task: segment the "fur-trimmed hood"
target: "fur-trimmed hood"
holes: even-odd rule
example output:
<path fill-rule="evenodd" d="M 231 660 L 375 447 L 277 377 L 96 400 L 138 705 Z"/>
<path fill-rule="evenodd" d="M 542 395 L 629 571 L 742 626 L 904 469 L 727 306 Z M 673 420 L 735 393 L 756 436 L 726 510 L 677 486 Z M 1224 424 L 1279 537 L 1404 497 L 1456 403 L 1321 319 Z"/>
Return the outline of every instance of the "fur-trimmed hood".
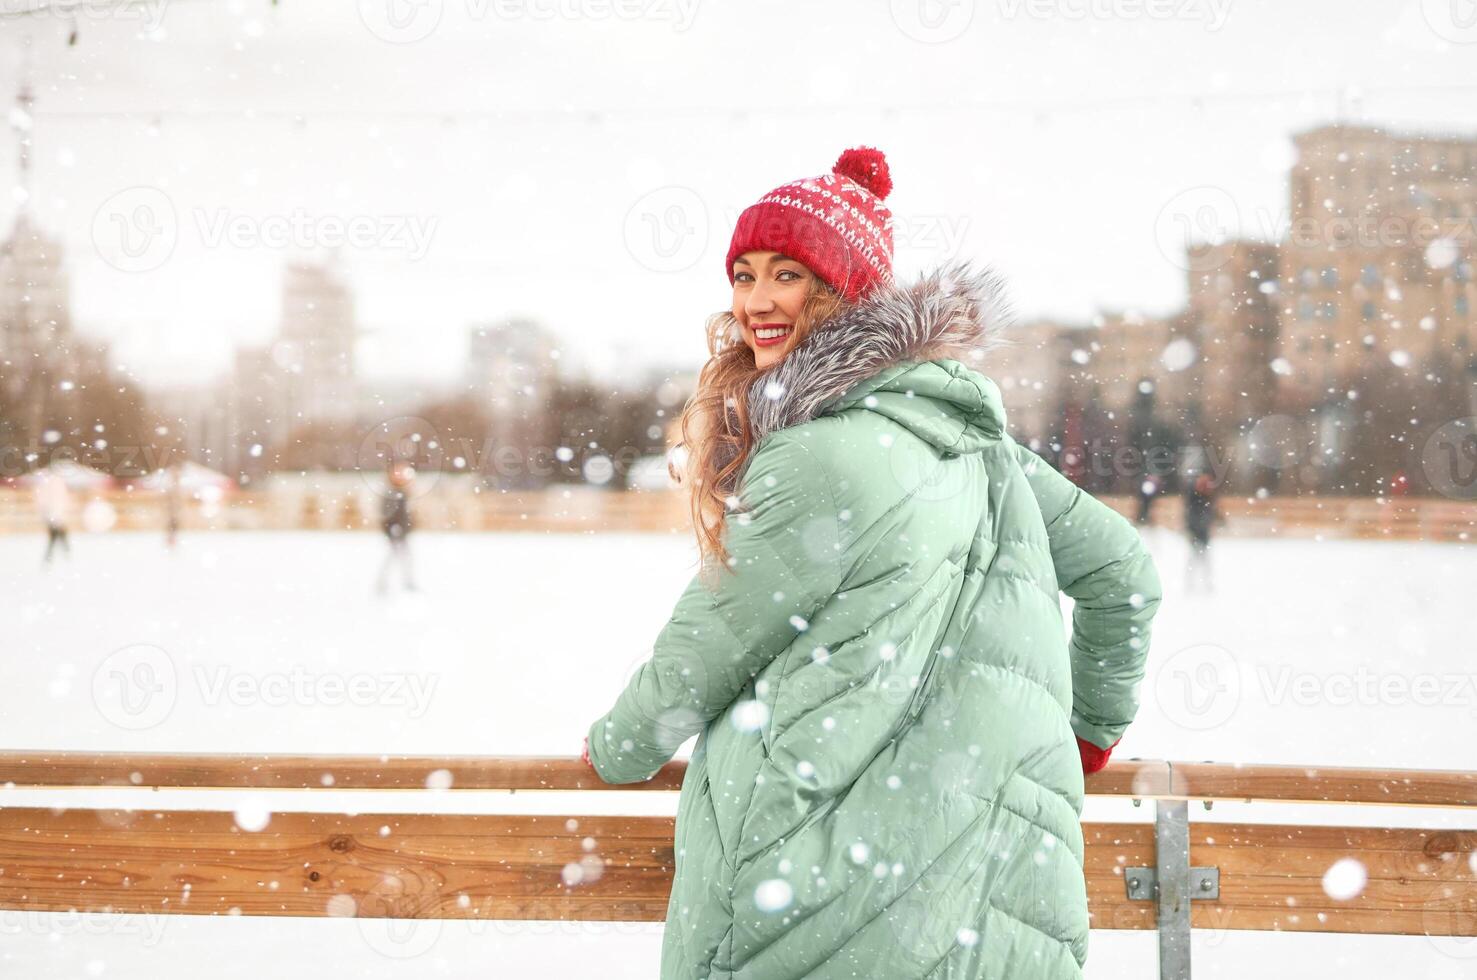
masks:
<path fill-rule="evenodd" d="M 879 287 L 856 305 L 819 324 L 780 363 L 754 380 L 748 395 L 749 420 L 755 444 L 774 431 L 855 406 L 883 412 L 946 452 L 975 452 L 999 440 L 1005 429 L 1005 414 L 998 387 L 980 371 L 987 353 L 1006 342 L 1000 334 L 1010 318 L 1000 278 L 993 271 L 961 261 L 938 268 L 910 285 L 896 284 Z M 902 393 L 907 399 L 866 397 L 889 391 Z"/>

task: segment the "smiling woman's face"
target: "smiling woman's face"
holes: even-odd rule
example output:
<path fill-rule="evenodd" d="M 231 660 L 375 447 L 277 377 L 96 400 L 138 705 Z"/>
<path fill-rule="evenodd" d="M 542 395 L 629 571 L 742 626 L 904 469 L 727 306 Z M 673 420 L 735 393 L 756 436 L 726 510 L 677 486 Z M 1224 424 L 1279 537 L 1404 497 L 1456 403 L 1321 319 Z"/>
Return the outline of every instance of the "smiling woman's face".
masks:
<path fill-rule="evenodd" d="M 756 367 L 762 370 L 778 362 L 792 345 L 794 327 L 814 283 L 815 276 L 804 264 L 773 251 L 748 251 L 734 259 L 733 314 L 742 329 L 743 339 L 754 352 Z"/>

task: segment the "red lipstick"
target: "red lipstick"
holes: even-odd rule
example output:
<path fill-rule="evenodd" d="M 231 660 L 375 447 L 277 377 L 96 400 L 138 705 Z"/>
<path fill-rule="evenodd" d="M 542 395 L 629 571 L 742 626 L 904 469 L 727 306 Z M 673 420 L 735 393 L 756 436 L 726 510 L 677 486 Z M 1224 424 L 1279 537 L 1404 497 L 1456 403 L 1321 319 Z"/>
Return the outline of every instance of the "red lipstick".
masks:
<path fill-rule="evenodd" d="M 765 347 L 783 345 L 788 339 L 793 330 L 793 324 L 773 323 L 750 324 L 754 337 L 755 345 L 759 347 Z M 759 330 L 770 330 L 772 328 L 783 329 L 784 333 L 771 337 L 759 337 Z"/>

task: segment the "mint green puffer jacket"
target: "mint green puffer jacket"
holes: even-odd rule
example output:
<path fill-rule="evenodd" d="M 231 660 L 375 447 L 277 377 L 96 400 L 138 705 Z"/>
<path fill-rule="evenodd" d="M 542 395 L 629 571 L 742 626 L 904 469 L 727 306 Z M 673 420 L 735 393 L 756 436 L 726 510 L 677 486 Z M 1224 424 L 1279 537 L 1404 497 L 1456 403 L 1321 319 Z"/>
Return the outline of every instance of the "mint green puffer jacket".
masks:
<path fill-rule="evenodd" d="M 661 955 L 663 980 L 830 978 L 1079 978 L 1088 949 L 1088 921 L 1080 819 L 1085 785 L 1074 734 L 1103 748 L 1115 743 L 1134 717 L 1161 583 L 1132 523 L 1078 488 L 1007 434 L 1000 390 L 970 364 L 993 345 L 998 286 L 989 274 L 956 265 L 908 287 L 891 286 L 818 327 L 750 392 L 751 421 L 757 440 L 725 529 L 732 569 L 692 578 L 644 665 L 589 734 L 589 757 L 604 781 L 623 784 L 650 778 L 692 735 L 698 735 L 681 793 L 676 828 L 676 866 Z M 1075 599 L 1070 639 L 1062 622 L 1059 589 Z"/>

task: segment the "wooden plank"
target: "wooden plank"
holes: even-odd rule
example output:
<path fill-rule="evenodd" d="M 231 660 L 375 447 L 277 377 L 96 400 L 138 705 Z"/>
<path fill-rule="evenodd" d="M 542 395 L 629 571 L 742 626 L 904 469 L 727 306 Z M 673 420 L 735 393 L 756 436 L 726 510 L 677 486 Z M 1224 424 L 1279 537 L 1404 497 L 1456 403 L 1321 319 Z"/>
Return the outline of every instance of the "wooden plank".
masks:
<path fill-rule="evenodd" d="M 0 819 L 0 909 L 193 914 L 656 921 L 664 917 L 673 865 L 673 818 L 624 816 L 275 814 L 261 831 L 242 831 L 232 814 L 194 811 L 116 811 L 3 808 Z M 1477 831 L 1205 824 L 1192 826 L 1191 863 L 1221 869 L 1221 898 L 1191 905 L 1195 927 L 1448 936 L 1477 936 Z M 1126 899 L 1123 868 L 1154 865 L 1152 824 L 1084 824 L 1086 886 L 1094 928 L 1147 929 L 1155 925 L 1154 903 Z M 1367 877 L 1354 894 L 1333 898 L 1323 884 L 1328 869 L 1347 857 L 1359 860 Z"/>
<path fill-rule="evenodd" d="M 137 786 L 155 788 L 414 790 L 438 787 L 454 790 L 680 790 L 687 762 L 672 761 L 650 780 L 635 784 L 607 785 L 576 757 L 365 756 L 151 754 L 11 751 L 0 754 L 0 785 L 31 787 Z M 1477 772 L 1455 771 L 1167 762 L 1159 760 L 1117 760 L 1085 780 L 1088 795 L 1119 798 L 1303 802 L 1477 808 Z"/>
<path fill-rule="evenodd" d="M 1220 894 L 1218 901 L 1192 901 L 1192 926 L 1199 929 L 1288 931 L 1477 937 L 1477 831 L 1464 831 L 1217 823 L 1191 825 L 1191 864 L 1219 868 Z M 1110 824 L 1084 827 L 1089 834 L 1085 870 L 1094 928 L 1153 928 L 1154 915 L 1150 902 L 1118 903 L 1124 889 L 1121 867 L 1153 867 L 1152 825 L 1142 824 L 1139 836 Z M 1327 886 L 1324 878 L 1336 864 L 1351 859 L 1357 862 L 1364 879 L 1346 891 L 1339 889 L 1337 874 Z M 1117 837 L 1113 842 L 1090 837 L 1106 829 Z"/>
<path fill-rule="evenodd" d="M 35 787 L 98 787 L 102 786 L 166 788 L 397 790 L 582 790 L 680 790 L 687 762 L 672 761 L 647 782 L 616 785 L 604 783 L 578 757 L 336 756 L 292 755 L 207 755 L 23 751 L 0 753 L 0 786 Z"/>
<path fill-rule="evenodd" d="M 243 831 L 229 812 L 135 812 L 0 808 L 0 908 L 31 910 L 409 918 L 526 918 L 647 921 L 664 917 L 673 863 L 673 819 L 665 817 L 275 814 L 260 832 Z"/>
<path fill-rule="evenodd" d="M 1444 807 L 1477 807 L 1477 771 L 1420 770 L 1272 765 L 1238 765 L 1172 762 L 1174 781 L 1170 799 L 1264 801 Z"/>

